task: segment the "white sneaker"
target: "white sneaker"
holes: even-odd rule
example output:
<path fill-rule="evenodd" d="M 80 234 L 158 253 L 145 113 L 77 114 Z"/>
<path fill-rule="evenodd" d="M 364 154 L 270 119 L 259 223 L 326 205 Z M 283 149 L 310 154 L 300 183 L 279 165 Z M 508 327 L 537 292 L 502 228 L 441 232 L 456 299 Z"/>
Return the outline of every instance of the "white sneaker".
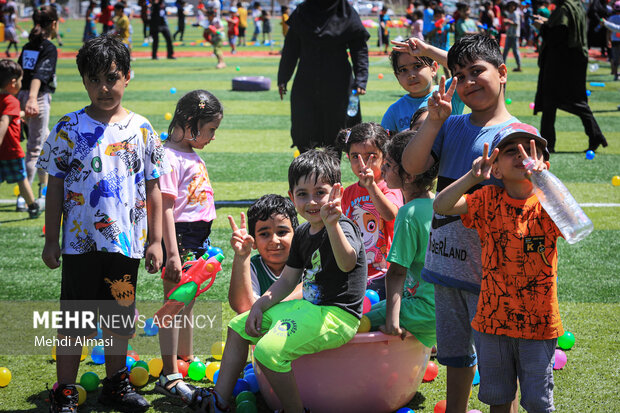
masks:
<path fill-rule="evenodd" d="M 22 196 L 18 196 L 17 198 L 16 207 L 16 212 L 24 212 L 28 211 L 28 208 L 26 204 L 25 200 Z"/>

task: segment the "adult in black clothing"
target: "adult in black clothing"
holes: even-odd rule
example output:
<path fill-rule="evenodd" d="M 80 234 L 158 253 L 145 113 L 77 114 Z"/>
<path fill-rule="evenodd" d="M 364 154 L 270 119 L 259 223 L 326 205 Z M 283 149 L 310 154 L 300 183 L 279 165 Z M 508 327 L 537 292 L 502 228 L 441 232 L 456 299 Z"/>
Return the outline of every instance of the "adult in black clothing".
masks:
<path fill-rule="evenodd" d="M 167 59 L 175 59 L 171 35 L 167 23 L 164 0 L 153 0 L 151 4 L 151 18 L 150 33 L 152 37 L 152 59 L 158 59 L 157 54 L 159 39 L 159 33 L 163 34 L 167 47 Z"/>
<path fill-rule="evenodd" d="M 176 32 L 174 33 L 173 38 L 176 41 L 177 34 L 180 34 L 180 40 L 182 43 L 185 29 L 185 12 L 184 8 L 186 4 L 185 0 L 177 0 L 176 2 L 178 22 L 178 27 Z"/>
<path fill-rule="evenodd" d="M 601 49 L 601 54 L 606 55 L 607 49 L 607 31 L 601 23 L 601 19 L 609 17 L 606 0 L 592 0 L 587 10 L 588 23 L 587 36 L 589 49 L 597 47 Z"/>
<path fill-rule="evenodd" d="M 333 146 L 339 130 L 361 123 L 361 109 L 354 118 L 347 118 L 347 106 L 350 93 L 354 89 L 361 95 L 365 94 L 368 75 L 368 50 L 366 42 L 369 36 L 358 15 L 346 0 L 315 0 L 301 3 L 290 16 L 287 22 L 289 29 L 284 44 L 278 72 L 278 84 L 281 100 L 286 92 L 286 86 L 299 62 L 291 93 L 291 133 L 293 144 L 302 152 L 321 146 Z M 348 57 L 347 51 L 350 51 L 354 76 Z"/>
<path fill-rule="evenodd" d="M 554 0 L 556 8 L 547 20 L 539 16 L 533 23 L 539 28 L 542 41 L 538 60 L 539 70 L 538 84 L 536 93 L 534 114 L 542 112 L 540 133 L 547 140 L 549 152 L 553 152 L 555 148 L 556 136 L 554 127 L 557 109 L 563 110 L 580 117 L 589 139 L 588 150 L 596 150 L 600 145 L 607 146 L 607 142 L 601 131 L 587 102 L 586 87 L 586 76 L 588 60 L 588 51 L 586 35 L 586 17 L 580 0 Z"/>
<path fill-rule="evenodd" d="M 150 17 L 150 12 L 148 2 L 147 0 L 138 0 L 138 4 L 140 7 L 140 17 L 143 23 L 143 41 L 147 43 L 149 35 Z"/>

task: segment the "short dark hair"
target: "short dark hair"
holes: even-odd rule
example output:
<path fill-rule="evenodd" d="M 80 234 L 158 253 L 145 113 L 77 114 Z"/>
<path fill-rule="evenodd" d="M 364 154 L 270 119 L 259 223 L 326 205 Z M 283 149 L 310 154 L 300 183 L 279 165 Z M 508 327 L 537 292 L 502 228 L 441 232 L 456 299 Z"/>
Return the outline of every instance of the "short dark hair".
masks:
<path fill-rule="evenodd" d="M 299 224 L 296 210 L 292 201 L 288 198 L 275 194 L 268 194 L 263 196 L 256 201 L 248 208 L 247 213 L 248 225 L 247 229 L 249 234 L 253 237 L 255 237 L 255 226 L 258 221 L 266 221 L 274 215 L 281 215 L 290 220 L 292 228 L 296 229 Z"/>
<path fill-rule="evenodd" d="M 367 141 L 371 141 L 381 152 L 385 143 L 389 138 L 388 132 L 380 125 L 374 122 L 365 122 L 354 126 L 349 129 L 344 129 L 339 132 L 336 141 L 340 149 L 349 154 L 351 145 L 357 143 L 361 143 Z"/>
<path fill-rule="evenodd" d="M 444 9 L 440 6 L 439 6 L 434 9 L 434 14 L 446 14 Z"/>
<path fill-rule="evenodd" d="M 13 79 L 17 79 L 23 75 L 23 71 L 21 67 L 18 63 L 13 60 L 9 59 L 0 59 L 0 89 L 4 89 Z"/>
<path fill-rule="evenodd" d="M 114 62 L 118 70 L 126 76 L 130 74 L 130 63 L 131 61 L 129 51 L 125 45 L 117 37 L 107 34 L 96 37 L 85 42 L 78 52 L 76 59 L 79 72 L 82 77 L 89 76 L 94 76 L 100 73 L 107 73 Z"/>
<path fill-rule="evenodd" d="M 169 137 L 173 135 L 172 134 L 174 127 L 179 127 L 184 131 L 189 127 L 192 137 L 196 137 L 201 123 L 208 123 L 223 116 L 223 107 L 220 101 L 211 92 L 204 90 L 193 90 L 180 98 L 177 104 L 174 115 L 168 128 Z"/>
<path fill-rule="evenodd" d="M 463 67 L 478 60 L 482 60 L 487 62 L 498 68 L 504 63 L 503 57 L 499 45 L 496 40 L 485 34 L 480 33 L 465 36 L 458 40 L 448 51 L 448 67 L 451 72 L 455 72 L 456 66 Z"/>
<path fill-rule="evenodd" d="M 402 155 L 409 141 L 415 137 L 417 131 L 406 130 L 397 134 L 390 140 L 386 144 L 384 148 L 386 155 L 390 157 L 393 161 L 397 163 L 399 168 L 399 175 L 401 178 L 405 176 L 406 172 L 402 165 Z M 415 182 L 421 190 L 427 191 L 432 189 L 438 174 L 438 167 L 439 163 L 437 162 L 428 170 L 415 176 Z"/>
<path fill-rule="evenodd" d="M 398 70 L 398 60 L 402 53 L 394 50 L 392 50 L 389 56 L 389 59 L 391 63 L 393 71 L 396 74 Z M 429 67 L 433 65 L 434 61 L 433 59 L 427 56 L 417 56 L 417 57 L 421 62 Z"/>
<path fill-rule="evenodd" d="M 428 112 L 428 107 L 426 106 L 422 106 L 417 109 L 412 116 L 410 122 L 410 129 L 412 129 L 415 124 L 420 118 L 424 113 Z"/>
<path fill-rule="evenodd" d="M 116 10 L 119 9 L 124 10 L 125 6 L 124 2 L 117 2 L 114 6 L 115 11 Z"/>
<path fill-rule="evenodd" d="M 288 174 L 289 188 L 292 193 L 295 186 L 299 183 L 300 179 L 304 177 L 308 178 L 314 175 L 315 183 L 319 181 L 332 185 L 341 182 L 341 173 L 338 159 L 333 155 L 324 150 L 318 149 L 312 149 L 301 154 L 295 158 L 289 167 Z"/>

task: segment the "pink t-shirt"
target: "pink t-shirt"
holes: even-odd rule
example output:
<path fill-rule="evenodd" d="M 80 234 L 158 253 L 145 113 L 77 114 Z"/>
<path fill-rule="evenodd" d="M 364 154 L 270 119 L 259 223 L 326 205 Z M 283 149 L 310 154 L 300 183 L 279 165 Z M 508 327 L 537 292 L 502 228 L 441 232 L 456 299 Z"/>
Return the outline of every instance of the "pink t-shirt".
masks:
<path fill-rule="evenodd" d="M 345 188 L 342 200 L 342 206 L 344 214 L 358 225 L 361 231 L 368 262 L 368 280 L 384 277 L 387 267 L 387 258 L 394 234 L 394 220 L 388 221 L 383 220 L 371 200 L 368 191 L 357 183 Z M 383 194 L 394 204 L 399 208 L 403 206 L 403 198 L 401 190 L 389 189 L 385 181 L 381 181 L 378 186 Z"/>
<path fill-rule="evenodd" d="M 165 146 L 165 152 L 172 169 L 171 173 L 161 176 L 159 180 L 162 194 L 175 197 L 174 212 L 174 222 L 184 222 L 211 221 L 216 218 L 216 214 L 213 196 L 213 191 L 204 161 L 194 152 L 181 152 Z"/>
<path fill-rule="evenodd" d="M 423 31 L 423 20 L 421 19 L 417 19 L 419 20 L 414 21 L 411 28 L 411 36 L 417 38 L 421 40 L 424 40 Z"/>

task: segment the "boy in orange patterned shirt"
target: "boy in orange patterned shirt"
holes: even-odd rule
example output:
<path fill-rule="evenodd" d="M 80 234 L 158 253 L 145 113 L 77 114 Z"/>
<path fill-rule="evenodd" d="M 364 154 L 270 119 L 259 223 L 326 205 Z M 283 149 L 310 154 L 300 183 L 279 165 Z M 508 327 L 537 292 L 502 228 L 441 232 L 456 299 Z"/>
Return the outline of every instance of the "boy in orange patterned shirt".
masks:
<path fill-rule="evenodd" d="M 482 259 L 483 273 L 480 296 L 472 326 L 475 331 L 476 347 L 479 351 L 480 386 L 479 399 L 490 406 L 492 413 L 509 412 L 517 387 L 517 378 L 521 388 L 521 404 L 527 411 L 548 412 L 553 411 L 553 358 L 558 337 L 564 333 L 559 313 L 557 294 L 557 239 L 562 234 L 539 202 L 522 160 L 529 156 L 536 161 L 534 172 L 549 168 L 547 143 L 533 126 L 514 122 L 504 127 L 493 140 L 489 157 L 489 144 L 484 144 L 483 156 L 473 161 L 472 170 L 438 194 L 433 206 L 437 213 L 448 215 L 461 215 L 464 226 L 478 231 L 482 244 Z M 488 185 L 470 194 L 465 194 L 469 189 L 492 176 L 503 181 L 504 188 Z"/>

